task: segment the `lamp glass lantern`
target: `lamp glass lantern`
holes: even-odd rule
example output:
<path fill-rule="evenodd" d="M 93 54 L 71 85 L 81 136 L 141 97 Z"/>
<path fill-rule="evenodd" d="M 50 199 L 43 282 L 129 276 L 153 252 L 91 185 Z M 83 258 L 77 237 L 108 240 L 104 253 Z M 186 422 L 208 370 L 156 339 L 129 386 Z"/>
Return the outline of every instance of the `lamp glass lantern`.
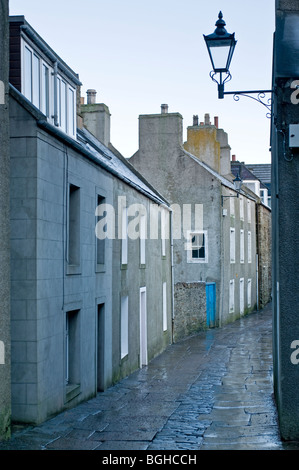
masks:
<path fill-rule="evenodd" d="M 233 181 L 234 187 L 237 192 L 239 192 L 241 189 L 242 184 L 242 180 L 239 176 L 239 175 L 238 173 L 236 177 Z"/>
<path fill-rule="evenodd" d="M 215 32 L 209 35 L 204 35 L 204 39 L 207 47 L 213 70 L 213 76 L 218 73 L 220 74 L 220 82 L 218 82 L 219 98 L 223 98 L 224 86 L 224 82 L 231 77 L 229 70 L 235 47 L 237 42 L 235 39 L 235 33 L 229 34 L 225 28 L 226 24 L 223 18 L 222 12 L 220 10 L 218 17 L 218 19 L 215 25 L 216 27 Z M 227 75 L 223 81 L 223 74 Z"/>

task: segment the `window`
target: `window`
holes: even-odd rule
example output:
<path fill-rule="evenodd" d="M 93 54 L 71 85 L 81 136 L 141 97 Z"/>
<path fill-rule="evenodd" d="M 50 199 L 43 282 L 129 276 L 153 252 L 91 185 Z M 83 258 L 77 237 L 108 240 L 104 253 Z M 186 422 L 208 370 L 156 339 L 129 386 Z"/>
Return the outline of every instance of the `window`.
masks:
<path fill-rule="evenodd" d="M 31 101 L 32 99 L 32 53 L 30 49 L 26 46 L 25 45 L 24 52 L 24 94 L 27 99 Z"/>
<path fill-rule="evenodd" d="M 230 230 L 230 263 L 235 263 L 235 229 L 231 227 Z"/>
<path fill-rule="evenodd" d="M 244 314 L 244 278 L 241 278 L 239 282 L 240 288 L 240 315 Z"/>
<path fill-rule="evenodd" d="M 54 67 L 49 58 L 48 62 L 44 60 L 44 55 L 38 53 L 22 39 L 22 92 L 29 101 L 30 101 L 46 115 L 53 124 L 54 105 L 55 99 L 57 107 L 57 117 L 59 128 L 73 137 L 76 137 L 76 86 L 72 85 L 72 81 L 68 82 L 66 77 L 60 70 L 54 78 Z M 55 96 L 54 80 L 56 80 L 57 88 L 57 95 Z"/>
<path fill-rule="evenodd" d="M 235 291 L 234 280 L 230 280 L 229 289 L 229 312 L 232 313 L 234 312 L 234 295 Z"/>
<path fill-rule="evenodd" d="M 66 87 L 66 83 L 62 80 L 61 79 L 60 88 L 60 124 L 63 131 L 66 132 L 67 130 L 67 116 L 66 112 L 67 108 L 67 102 Z"/>
<path fill-rule="evenodd" d="M 252 242 L 251 231 L 248 231 L 248 263 L 251 263 L 252 261 Z"/>
<path fill-rule="evenodd" d="M 242 228 L 240 231 L 240 262 L 243 263 L 244 263 L 244 231 Z"/>
<path fill-rule="evenodd" d="M 163 312 L 163 331 L 166 331 L 167 329 L 167 286 L 166 282 L 163 282 L 162 291 Z"/>
<path fill-rule="evenodd" d="M 235 215 L 235 198 L 232 194 L 231 192 L 230 195 L 233 196 L 229 198 L 230 202 L 230 216 L 234 217 Z"/>
<path fill-rule="evenodd" d="M 207 231 L 199 231 L 197 232 L 189 232 L 188 237 L 188 242 L 187 246 L 188 250 L 187 261 L 197 263 L 204 263 L 208 262 L 208 252 L 207 235 Z"/>
<path fill-rule="evenodd" d="M 121 298 L 121 359 L 128 355 L 128 296 L 124 296 L 122 297 Z"/>
<path fill-rule="evenodd" d="M 69 199 L 68 222 L 68 263 L 71 265 L 80 265 L 80 188 L 74 185 L 70 184 L 69 187 Z"/>
<path fill-rule="evenodd" d="M 97 265 L 104 265 L 105 263 L 105 239 L 100 236 L 102 234 L 98 234 L 96 238 L 96 257 Z M 97 195 L 97 207 L 98 207 L 105 204 L 105 198 L 99 195 Z M 102 216 L 98 216 L 96 217 L 96 221 L 97 223 L 103 219 L 105 213 L 104 212 Z"/>
<path fill-rule="evenodd" d="M 32 101 L 34 105 L 38 108 L 40 108 L 40 61 L 36 54 L 33 54 L 32 75 Z"/>
<path fill-rule="evenodd" d="M 161 209 L 161 234 L 162 252 L 162 257 L 165 257 L 166 255 L 166 213 L 165 209 Z"/>
<path fill-rule="evenodd" d="M 122 219 L 121 224 L 122 222 L 121 231 L 122 236 L 121 251 L 121 263 L 122 265 L 126 265 L 128 261 L 128 234 L 127 227 L 128 223 L 127 208 L 123 208 L 122 211 Z"/>
<path fill-rule="evenodd" d="M 79 317 L 79 310 L 75 310 L 73 311 L 68 311 L 66 314 L 65 344 L 65 381 L 67 385 L 74 384 L 80 384 L 80 340 Z"/>
<path fill-rule="evenodd" d="M 248 279 L 247 284 L 247 305 L 249 309 L 251 307 L 251 303 L 252 287 L 252 280 L 250 279 Z"/>
<path fill-rule="evenodd" d="M 49 116 L 49 69 L 44 63 L 42 66 L 42 71 L 41 92 L 41 110 L 48 118 Z"/>
<path fill-rule="evenodd" d="M 251 223 L 251 201 L 249 200 L 247 200 L 247 217 L 248 223 Z"/>
<path fill-rule="evenodd" d="M 146 260 L 145 246 L 146 240 L 146 219 L 145 215 L 141 215 L 140 218 L 140 264 L 143 265 L 145 264 Z"/>
<path fill-rule="evenodd" d="M 239 199 L 240 203 L 240 219 L 243 220 L 244 220 L 244 200 L 242 196 L 241 195 Z"/>
<path fill-rule="evenodd" d="M 73 135 L 75 135 L 75 105 L 74 94 L 74 90 L 69 87 L 68 92 L 68 134 Z"/>

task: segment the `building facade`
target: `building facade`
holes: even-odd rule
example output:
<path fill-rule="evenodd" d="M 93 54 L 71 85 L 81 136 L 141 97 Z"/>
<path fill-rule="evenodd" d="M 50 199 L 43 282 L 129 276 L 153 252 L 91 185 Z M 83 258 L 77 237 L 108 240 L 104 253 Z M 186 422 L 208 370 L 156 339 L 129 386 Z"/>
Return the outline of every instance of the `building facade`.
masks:
<path fill-rule="evenodd" d="M 89 398 L 148 362 L 172 341 L 172 303 L 171 248 L 170 239 L 161 238 L 161 220 L 157 219 L 157 235 L 153 240 L 146 236 L 153 206 L 167 220 L 170 216 L 168 204 L 120 155 L 113 152 L 85 128 L 78 104 L 80 82 L 78 77 L 49 47 L 22 17 L 11 17 L 11 75 L 13 83 L 10 87 L 11 218 L 11 265 L 12 419 L 19 422 L 38 423 L 63 410 Z"/>
<path fill-rule="evenodd" d="M 299 397 L 297 391 L 299 376 L 298 354 L 299 336 L 298 309 L 299 297 L 298 282 L 299 276 L 297 258 L 298 260 L 298 177 L 299 173 L 298 162 L 299 147 L 298 140 L 299 109 L 298 104 L 299 64 L 298 60 L 299 50 L 298 30 L 299 24 L 299 6 L 297 0 L 277 0 L 275 4 L 276 10 L 276 28 L 274 40 L 273 63 L 273 110 L 272 133 L 272 205 L 273 223 L 272 227 L 273 287 L 273 330 L 274 388 L 281 434 L 284 440 L 299 440 Z"/>
<path fill-rule="evenodd" d="M 169 202 L 176 218 L 176 212 L 185 213 L 184 224 L 178 226 L 174 223 L 173 239 L 174 251 L 174 311 L 175 339 L 179 339 L 182 334 L 189 334 L 204 328 L 222 325 L 237 318 L 254 309 L 257 304 L 256 291 L 256 195 L 249 190 L 242 191 L 240 196 L 235 192 L 230 167 L 230 150 L 226 133 L 218 127 L 218 118 L 212 126 L 207 114 L 204 123 L 199 124 L 197 117 L 187 131 L 187 142 L 183 143 L 182 116 L 178 113 L 168 113 L 166 105 L 162 105 L 160 114 L 139 116 L 139 149 L 129 160 L 157 189 Z M 182 310 L 193 311 L 193 316 L 186 320 L 182 328 Z M 197 295 L 200 289 L 204 291 L 201 296 Z M 199 299 L 195 307 L 194 296 Z M 181 293 L 185 288 L 185 296 Z"/>
<path fill-rule="evenodd" d="M 0 222 L 0 319 L 0 439 L 4 439 L 10 437 L 11 395 L 10 378 L 11 374 L 10 343 L 10 248 L 9 250 L 10 237 L 9 194 L 10 194 L 9 183 L 10 179 L 9 126 L 9 100 L 8 96 L 9 80 L 9 34 L 8 11 L 8 0 L 0 0 L 0 41 L 1 45 L 0 52 Z"/>

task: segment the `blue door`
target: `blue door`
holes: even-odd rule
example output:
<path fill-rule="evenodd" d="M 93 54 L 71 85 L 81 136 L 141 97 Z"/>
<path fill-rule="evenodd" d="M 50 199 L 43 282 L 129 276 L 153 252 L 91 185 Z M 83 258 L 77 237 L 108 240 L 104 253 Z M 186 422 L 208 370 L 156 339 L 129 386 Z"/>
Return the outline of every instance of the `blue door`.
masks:
<path fill-rule="evenodd" d="M 207 326 L 210 327 L 214 327 L 215 325 L 216 302 L 216 284 L 213 282 L 209 283 L 206 283 L 206 300 L 207 320 Z"/>

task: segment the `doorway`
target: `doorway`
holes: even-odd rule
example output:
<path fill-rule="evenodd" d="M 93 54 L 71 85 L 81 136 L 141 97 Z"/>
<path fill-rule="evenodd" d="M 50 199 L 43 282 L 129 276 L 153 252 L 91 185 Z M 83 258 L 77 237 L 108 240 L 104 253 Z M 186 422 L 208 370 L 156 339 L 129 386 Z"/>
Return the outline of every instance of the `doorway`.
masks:
<path fill-rule="evenodd" d="M 146 294 L 146 287 L 142 287 L 141 289 L 140 287 L 140 367 L 141 367 L 148 364 L 147 347 L 147 317 Z"/>
<path fill-rule="evenodd" d="M 104 386 L 104 352 L 105 348 L 104 339 L 105 338 L 104 333 L 104 322 L 105 308 L 105 304 L 98 304 L 97 311 L 97 358 L 96 371 L 97 391 L 104 391 L 105 387 Z"/>
<path fill-rule="evenodd" d="M 207 326 L 209 327 L 213 327 L 215 326 L 216 306 L 216 286 L 215 282 L 209 282 L 211 283 L 206 283 L 206 301 L 207 321 Z"/>

